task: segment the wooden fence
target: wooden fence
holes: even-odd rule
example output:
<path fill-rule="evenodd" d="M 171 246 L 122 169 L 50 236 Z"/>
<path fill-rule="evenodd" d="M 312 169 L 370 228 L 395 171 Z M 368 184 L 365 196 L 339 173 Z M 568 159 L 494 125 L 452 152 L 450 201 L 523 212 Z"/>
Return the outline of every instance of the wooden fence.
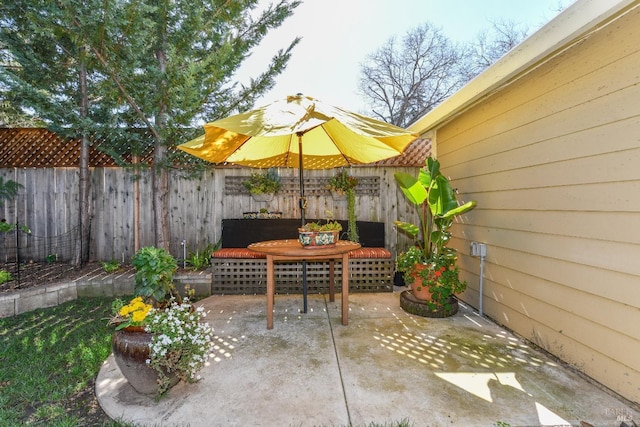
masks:
<path fill-rule="evenodd" d="M 226 218 L 241 218 L 244 211 L 258 211 L 262 208 L 283 212 L 284 218 L 299 218 L 299 171 L 295 169 L 279 169 L 284 184 L 282 191 L 270 202 L 256 202 L 239 183 L 255 169 L 245 168 L 213 168 L 204 172 L 200 178 L 190 180 L 179 177 L 179 173 L 172 173 L 170 180 L 170 252 L 178 258 L 218 241 L 221 235 L 221 219 Z M 134 237 L 138 227 L 141 246 L 153 245 L 153 219 L 151 171 L 143 171 L 138 178 L 139 193 L 136 198 L 135 173 L 128 169 L 112 168 L 91 168 L 91 258 L 95 260 L 116 260 L 128 262 L 135 252 Z M 56 236 L 74 236 L 78 226 L 79 194 L 78 187 L 79 173 L 77 168 L 13 168 L 0 170 L 0 176 L 6 180 L 11 179 L 23 185 L 17 197 L 0 208 L 0 219 L 27 225 L 32 230 L 32 237 L 21 236 L 23 248 L 27 248 L 27 257 L 40 262 L 44 253 L 57 254 Z M 395 253 L 397 243 L 402 250 L 408 243 L 408 239 L 397 235 L 392 222 L 397 219 L 416 221 L 414 207 L 406 202 L 393 177 L 394 173 L 400 171 L 415 173 L 416 168 L 377 167 L 356 167 L 349 170 L 350 174 L 359 178 L 361 182 L 356 189 L 356 215 L 358 220 L 385 222 L 386 247 Z M 305 193 L 308 204 L 306 218 L 325 218 L 328 210 L 338 219 L 347 219 L 347 201 L 334 201 L 323 185 L 337 170 L 305 170 Z M 11 245 L 15 246 L 15 237 L 2 236 L 4 247 L 4 258 L 8 256 Z M 31 243 L 35 238 L 46 239 L 49 243 L 49 248 L 36 250 Z M 134 207 L 139 199 L 139 226 L 134 222 Z"/>

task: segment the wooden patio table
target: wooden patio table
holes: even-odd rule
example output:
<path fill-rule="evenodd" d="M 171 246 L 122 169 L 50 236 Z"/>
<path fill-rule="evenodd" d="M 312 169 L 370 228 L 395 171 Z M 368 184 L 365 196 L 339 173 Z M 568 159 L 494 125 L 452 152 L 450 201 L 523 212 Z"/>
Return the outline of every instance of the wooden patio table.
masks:
<path fill-rule="evenodd" d="M 333 302 L 333 274 L 333 260 L 342 259 L 342 325 L 348 325 L 349 259 L 348 252 L 360 248 L 361 244 L 349 241 L 340 240 L 332 247 L 303 247 L 299 240 L 288 239 L 286 240 L 273 240 L 254 243 L 248 246 L 249 249 L 266 255 L 267 265 L 267 329 L 273 329 L 273 310 L 275 294 L 275 276 L 274 261 L 283 261 L 330 260 L 330 289 L 331 299 Z"/>

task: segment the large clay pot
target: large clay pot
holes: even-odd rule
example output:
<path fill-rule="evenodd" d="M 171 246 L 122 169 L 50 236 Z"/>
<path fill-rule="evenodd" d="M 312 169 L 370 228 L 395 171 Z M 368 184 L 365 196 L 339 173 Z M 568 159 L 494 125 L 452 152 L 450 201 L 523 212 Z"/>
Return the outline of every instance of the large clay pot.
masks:
<path fill-rule="evenodd" d="M 416 264 L 413 268 L 411 275 L 413 279 L 411 286 L 411 290 L 414 297 L 419 300 L 426 301 L 432 300 L 431 299 L 432 294 L 429 290 L 428 286 L 423 285 L 422 279 L 418 274 L 425 269 L 427 265 L 421 264 Z"/>
<path fill-rule="evenodd" d="M 157 394 L 159 387 L 158 380 L 159 376 L 156 370 L 147 365 L 146 360 L 149 359 L 150 352 L 151 334 L 147 333 L 141 328 L 134 328 L 130 327 L 115 332 L 112 338 L 112 349 L 116 363 L 124 376 L 133 388 L 138 392 L 142 394 Z M 177 378 L 171 382 L 174 386 L 178 381 Z"/>

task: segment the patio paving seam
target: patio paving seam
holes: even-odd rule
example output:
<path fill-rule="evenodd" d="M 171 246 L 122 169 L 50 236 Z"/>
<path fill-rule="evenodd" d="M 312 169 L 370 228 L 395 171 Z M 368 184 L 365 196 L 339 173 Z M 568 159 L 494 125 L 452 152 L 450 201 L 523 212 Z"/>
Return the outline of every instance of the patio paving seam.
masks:
<path fill-rule="evenodd" d="M 326 311 L 333 348 L 339 375 L 343 398 L 347 415 L 348 423 L 347 425 L 352 425 L 351 415 L 350 413 L 346 390 L 340 361 L 335 338 L 334 332 L 334 328 L 329 311 L 329 307 L 327 303 L 327 297 L 328 296 L 324 295 L 325 313 Z"/>

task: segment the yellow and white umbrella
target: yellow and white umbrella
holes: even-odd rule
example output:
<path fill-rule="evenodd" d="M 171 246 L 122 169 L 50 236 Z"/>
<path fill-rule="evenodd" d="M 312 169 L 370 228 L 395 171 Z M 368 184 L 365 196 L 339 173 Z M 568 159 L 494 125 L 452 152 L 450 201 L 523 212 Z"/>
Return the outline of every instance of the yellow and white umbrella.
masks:
<path fill-rule="evenodd" d="M 178 148 L 199 158 L 215 163 L 225 162 L 257 168 L 280 167 L 300 168 L 301 213 L 304 224 L 304 202 L 303 169 L 324 169 L 350 165 L 367 164 L 399 155 L 418 135 L 396 126 L 336 107 L 327 105 L 313 98 L 299 94 L 253 110 L 218 120 L 204 125 L 205 134 L 191 141 L 181 144 Z"/>

